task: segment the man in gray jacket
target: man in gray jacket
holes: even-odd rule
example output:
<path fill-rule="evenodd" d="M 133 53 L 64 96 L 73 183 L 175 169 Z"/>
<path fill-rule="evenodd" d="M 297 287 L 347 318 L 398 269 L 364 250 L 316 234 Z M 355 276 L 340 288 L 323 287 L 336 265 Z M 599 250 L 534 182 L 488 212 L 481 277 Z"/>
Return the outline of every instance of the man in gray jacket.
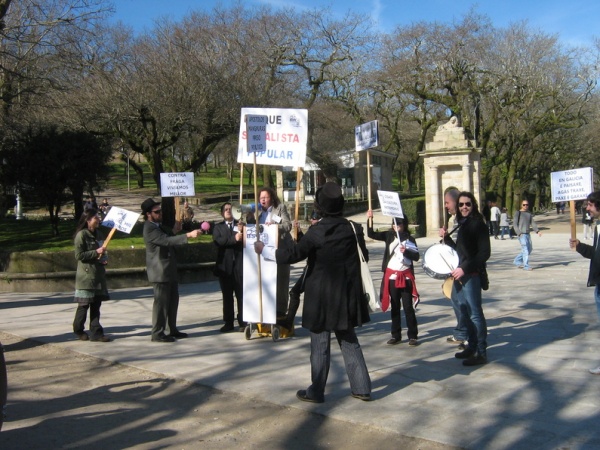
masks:
<path fill-rule="evenodd" d="M 600 191 L 596 191 L 588 195 L 586 209 L 592 217 L 593 221 L 593 245 L 581 243 L 578 239 L 570 239 L 570 247 L 575 249 L 579 253 L 586 258 L 590 259 L 590 264 L 587 287 L 595 286 L 594 296 L 599 318 L 600 316 L 600 247 L 599 238 L 600 216 Z M 600 375 L 600 366 L 589 370 L 590 374 Z"/>
<path fill-rule="evenodd" d="M 142 203 L 141 208 L 145 221 L 143 231 L 143 235 L 146 248 L 146 257 L 147 273 L 149 281 L 153 285 L 154 297 L 152 316 L 152 335 L 151 340 L 157 342 L 174 342 L 176 338 L 186 338 L 188 334 L 178 331 L 176 324 L 179 301 L 177 263 L 175 251 L 175 246 L 186 244 L 189 238 L 194 238 L 198 236 L 200 230 L 194 230 L 182 235 L 174 236 L 180 229 L 180 223 L 172 232 L 161 225 L 162 219 L 161 203 L 149 198 Z M 169 334 L 164 334 L 168 328 Z"/>
<path fill-rule="evenodd" d="M 532 268 L 529 264 L 529 256 L 532 252 L 532 243 L 530 235 L 531 227 L 537 235 L 541 237 L 542 234 L 538 231 L 538 228 L 533 216 L 530 212 L 530 205 L 528 200 L 524 199 L 522 202 L 521 209 L 515 212 L 514 219 L 514 228 L 521 246 L 521 251 L 515 258 L 513 262 L 514 265 L 527 271 L 531 271 Z"/>

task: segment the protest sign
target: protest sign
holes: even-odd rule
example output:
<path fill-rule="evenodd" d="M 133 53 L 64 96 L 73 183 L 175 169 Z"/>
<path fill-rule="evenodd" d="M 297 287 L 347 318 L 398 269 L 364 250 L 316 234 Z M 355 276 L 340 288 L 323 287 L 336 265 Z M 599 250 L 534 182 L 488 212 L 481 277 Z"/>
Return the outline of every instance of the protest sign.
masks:
<path fill-rule="evenodd" d="M 186 172 L 182 173 L 160 173 L 161 191 L 161 197 L 192 197 L 195 195 L 194 178 L 194 174 L 191 172 Z"/>
<path fill-rule="evenodd" d="M 382 214 L 386 216 L 397 217 L 404 217 L 402 209 L 399 195 L 397 192 L 385 191 L 377 190 L 379 201 Z"/>

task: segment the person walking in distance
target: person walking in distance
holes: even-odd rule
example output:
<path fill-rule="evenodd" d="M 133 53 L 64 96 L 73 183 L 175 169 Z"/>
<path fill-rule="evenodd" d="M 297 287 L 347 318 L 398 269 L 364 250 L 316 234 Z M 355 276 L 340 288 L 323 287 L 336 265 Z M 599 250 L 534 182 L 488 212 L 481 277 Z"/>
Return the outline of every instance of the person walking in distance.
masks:
<path fill-rule="evenodd" d="M 513 262 L 514 265 L 527 271 L 531 271 L 532 268 L 529 264 L 529 257 L 532 252 L 532 243 L 530 233 L 531 227 L 537 235 L 541 237 L 542 235 L 539 231 L 533 216 L 530 212 L 530 205 L 528 199 L 523 199 L 520 210 L 515 213 L 513 221 L 515 230 L 521 247 L 521 251 L 515 258 Z"/>
<path fill-rule="evenodd" d="M 176 247 L 187 243 L 189 238 L 195 238 L 200 234 L 200 230 L 194 230 L 182 235 L 174 235 L 181 230 L 181 223 L 177 221 L 174 229 L 170 230 L 162 226 L 162 211 L 159 203 L 148 197 L 141 205 L 141 210 L 145 220 L 143 231 L 143 236 L 146 249 L 146 261 L 148 280 L 153 285 L 154 299 L 152 314 L 152 323 L 151 340 L 155 342 L 173 342 L 177 339 L 187 338 L 187 334 L 179 331 L 176 324 L 179 300 L 177 262 L 176 253 Z M 168 329 L 169 334 L 165 334 Z"/>
<path fill-rule="evenodd" d="M 587 200 L 586 210 L 590 215 L 595 223 L 593 235 L 593 244 L 591 245 L 580 242 L 578 239 L 569 239 L 570 247 L 574 249 L 585 258 L 590 259 L 590 263 L 587 284 L 588 287 L 595 287 L 594 292 L 594 297 L 598 315 L 600 319 L 600 238 L 599 234 L 600 226 L 600 191 L 596 191 L 588 195 Z M 592 375 L 600 375 L 600 366 L 588 370 Z"/>

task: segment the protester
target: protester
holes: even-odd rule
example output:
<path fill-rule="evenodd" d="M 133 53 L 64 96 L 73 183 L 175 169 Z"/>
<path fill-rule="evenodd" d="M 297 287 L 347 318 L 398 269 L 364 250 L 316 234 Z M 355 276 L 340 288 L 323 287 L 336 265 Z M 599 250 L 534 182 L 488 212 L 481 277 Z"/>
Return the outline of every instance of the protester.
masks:
<path fill-rule="evenodd" d="M 514 265 L 527 271 L 533 270 L 529 263 L 529 256 L 532 252 L 532 243 L 530 233 L 531 227 L 537 235 L 541 237 L 542 235 L 538 230 L 538 228 L 533 216 L 530 212 L 529 207 L 530 205 L 528 200 L 524 199 L 521 206 L 522 206 L 521 210 L 515 212 L 513 221 L 515 230 L 521 246 L 521 252 L 515 258 L 513 262 Z"/>
<path fill-rule="evenodd" d="M 282 322 L 282 324 L 286 329 L 290 331 L 290 335 L 294 335 L 294 319 L 300 304 L 300 296 L 305 290 L 305 281 L 307 270 L 309 266 L 307 262 L 301 275 L 292 288 L 289 293 L 289 301 L 288 310 L 285 318 Z M 311 224 L 309 228 L 318 224 L 321 219 L 320 213 L 314 211 L 311 213 L 310 222 Z M 297 221 L 293 221 L 293 227 L 298 229 L 297 241 L 298 241 L 302 238 L 303 234 L 298 225 Z"/>
<path fill-rule="evenodd" d="M 258 224 L 262 224 L 266 225 L 277 224 L 279 233 L 278 248 L 290 247 L 294 243 L 290 234 L 292 227 L 292 222 L 286 207 L 279 199 L 274 189 L 270 187 L 262 187 L 259 192 L 259 201 Z M 289 264 L 281 264 L 277 268 L 276 317 L 281 320 L 285 317 L 288 309 L 288 296 L 290 272 L 290 268 Z"/>
<path fill-rule="evenodd" d="M 487 326 L 482 307 L 482 284 L 488 278 L 485 269 L 485 264 L 491 253 L 489 231 L 479 210 L 477 202 L 473 194 L 469 192 L 460 192 L 458 200 L 457 216 L 459 225 L 455 242 L 449 235 L 444 237 L 444 243 L 454 248 L 457 252 L 459 259 L 459 266 L 451 272 L 454 281 L 452 291 L 452 296 L 457 298 L 460 309 L 467 326 L 467 344 L 464 350 L 455 354 L 457 359 L 464 359 L 463 365 L 468 366 L 478 365 L 487 363 Z"/>
<path fill-rule="evenodd" d="M 181 229 L 181 224 L 177 223 L 172 231 L 162 226 L 162 211 L 159 203 L 148 197 L 141 205 L 141 210 L 145 220 L 143 231 L 143 235 L 146 248 L 146 260 L 148 279 L 153 286 L 154 298 L 152 317 L 152 325 L 151 340 L 157 342 L 173 342 L 177 339 L 186 338 L 187 334 L 179 331 L 176 324 L 179 300 L 176 246 L 186 244 L 190 238 L 196 238 L 200 232 L 196 230 L 189 231 L 187 234 L 175 236 Z M 164 333 L 168 330 L 169 334 Z"/>
<path fill-rule="evenodd" d="M 308 258 L 308 268 L 305 281 L 305 300 L 303 305 L 302 326 L 310 330 L 311 342 L 311 385 L 305 390 L 300 390 L 295 394 L 300 401 L 322 403 L 325 398 L 325 390 L 330 364 L 331 331 L 335 334 L 343 355 L 353 397 L 366 401 L 371 399 L 371 381 L 361 348 L 354 328 L 370 321 L 367 302 L 362 290 L 357 240 L 367 260 L 368 256 L 362 227 L 343 218 L 344 197 L 339 186 L 332 182 L 327 182 L 315 193 L 315 209 L 323 217 L 318 225 L 310 228 L 299 242 L 288 248 L 275 249 L 271 246 L 265 246 L 260 240 L 255 243 L 256 252 L 271 260 L 276 260 L 278 264 L 290 264 Z"/>
<path fill-rule="evenodd" d="M 189 204 L 187 201 L 185 201 L 181 210 L 179 219 L 182 224 L 182 229 L 185 231 L 189 231 L 192 229 L 192 225 L 194 214 L 193 208 Z"/>
<path fill-rule="evenodd" d="M 383 312 L 387 310 L 387 306 L 391 304 L 391 338 L 387 341 L 387 345 L 395 345 L 401 343 L 401 307 L 403 307 L 407 325 L 408 345 L 413 346 L 418 345 L 418 328 L 415 307 L 419 300 L 414 273 L 413 261 L 419 261 L 419 252 L 415 239 L 410 233 L 407 217 L 393 219 L 391 229 L 381 232 L 374 232 L 373 227 L 373 210 L 367 210 L 367 236 L 372 239 L 385 242 L 385 247 L 382 264 L 383 278 L 380 293 Z"/>
<path fill-rule="evenodd" d="M 446 341 L 451 344 L 458 344 L 459 346 L 463 346 L 467 338 L 467 328 L 458 303 L 458 300 L 453 292 L 451 300 L 457 323 L 452 336 L 448 337 Z M 454 233 L 457 229 L 458 224 L 456 220 L 457 204 L 459 194 L 459 190 L 455 188 L 449 188 L 444 195 L 444 205 L 449 214 L 453 217 L 455 223 L 451 231 L 445 226 L 439 229 L 439 235 L 442 239 L 442 240 Z"/>
<path fill-rule="evenodd" d="M 102 301 L 110 299 L 107 289 L 105 270 L 106 260 L 106 249 L 102 247 L 104 238 L 99 229 L 101 219 L 97 210 L 89 207 L 82 215 L 77 226 L 74 239 L 75 255 L 77 262 L 74 301 L 78 303 L 73 324 L 73 330 L 78 339 L 83 341 L 110 342 L 110 338 L 104 335 L 104 330 L 100 323 L 100 312 Z M 90 336 L 84 331 L 88 310 L 90 319 Z"/>
<path fill-rule="evenodd" d="M 577 239 L 569 239 L 570 247 L 574 249 L 585 258 L 590 259 L 590 264 L 587 285 L 589 287 L 595 286 L 594 295 L 598 315 L 600 319 L 600 250 L 599 239 L 600 217 L 600 191 L 596 191 L 588 195 L 587 200 L 586 210 L 592 218 L 592 221 L 596 220 L 596 225 L 594 228 L 593 241 L 593 245 L 586 244 L 581 242 Z M 600 375 L 600 366 L 588 370 L 591 374 Z"/>
<path fill-rule="evenodd" d="M 223 318 L 224 324 L 219 331 L 223 332 L 234 331 L 234 293 L 236 298 L 237 308 L 237 319 L 240 331 L 244 331 L 246 324 L 243 320 L 243 233 L 238 230 L 238 221 L 234 220 L 231 203 L 227 202 L 221 206 L 221 214 L 224 220 L 214 225 L 213 233 L 213 241 L 218 248 L 216 264 L 214 273 L 218 277 L 223 299 Z"/>

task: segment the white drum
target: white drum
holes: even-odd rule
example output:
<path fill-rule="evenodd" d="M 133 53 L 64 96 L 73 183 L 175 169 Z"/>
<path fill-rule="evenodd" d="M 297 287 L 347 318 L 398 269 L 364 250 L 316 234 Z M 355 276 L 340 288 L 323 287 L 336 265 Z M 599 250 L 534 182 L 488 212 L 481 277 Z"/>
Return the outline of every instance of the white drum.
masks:
<path fill-rule="evenodd" d="M 435 279 L 446 279 L 454 269 L 458 267 L 459 259 L 457 252 L 451 247 L 442 243 L 431 246 L 425 253 L 422 262 L 422 266 L 426 274 Z"/>

